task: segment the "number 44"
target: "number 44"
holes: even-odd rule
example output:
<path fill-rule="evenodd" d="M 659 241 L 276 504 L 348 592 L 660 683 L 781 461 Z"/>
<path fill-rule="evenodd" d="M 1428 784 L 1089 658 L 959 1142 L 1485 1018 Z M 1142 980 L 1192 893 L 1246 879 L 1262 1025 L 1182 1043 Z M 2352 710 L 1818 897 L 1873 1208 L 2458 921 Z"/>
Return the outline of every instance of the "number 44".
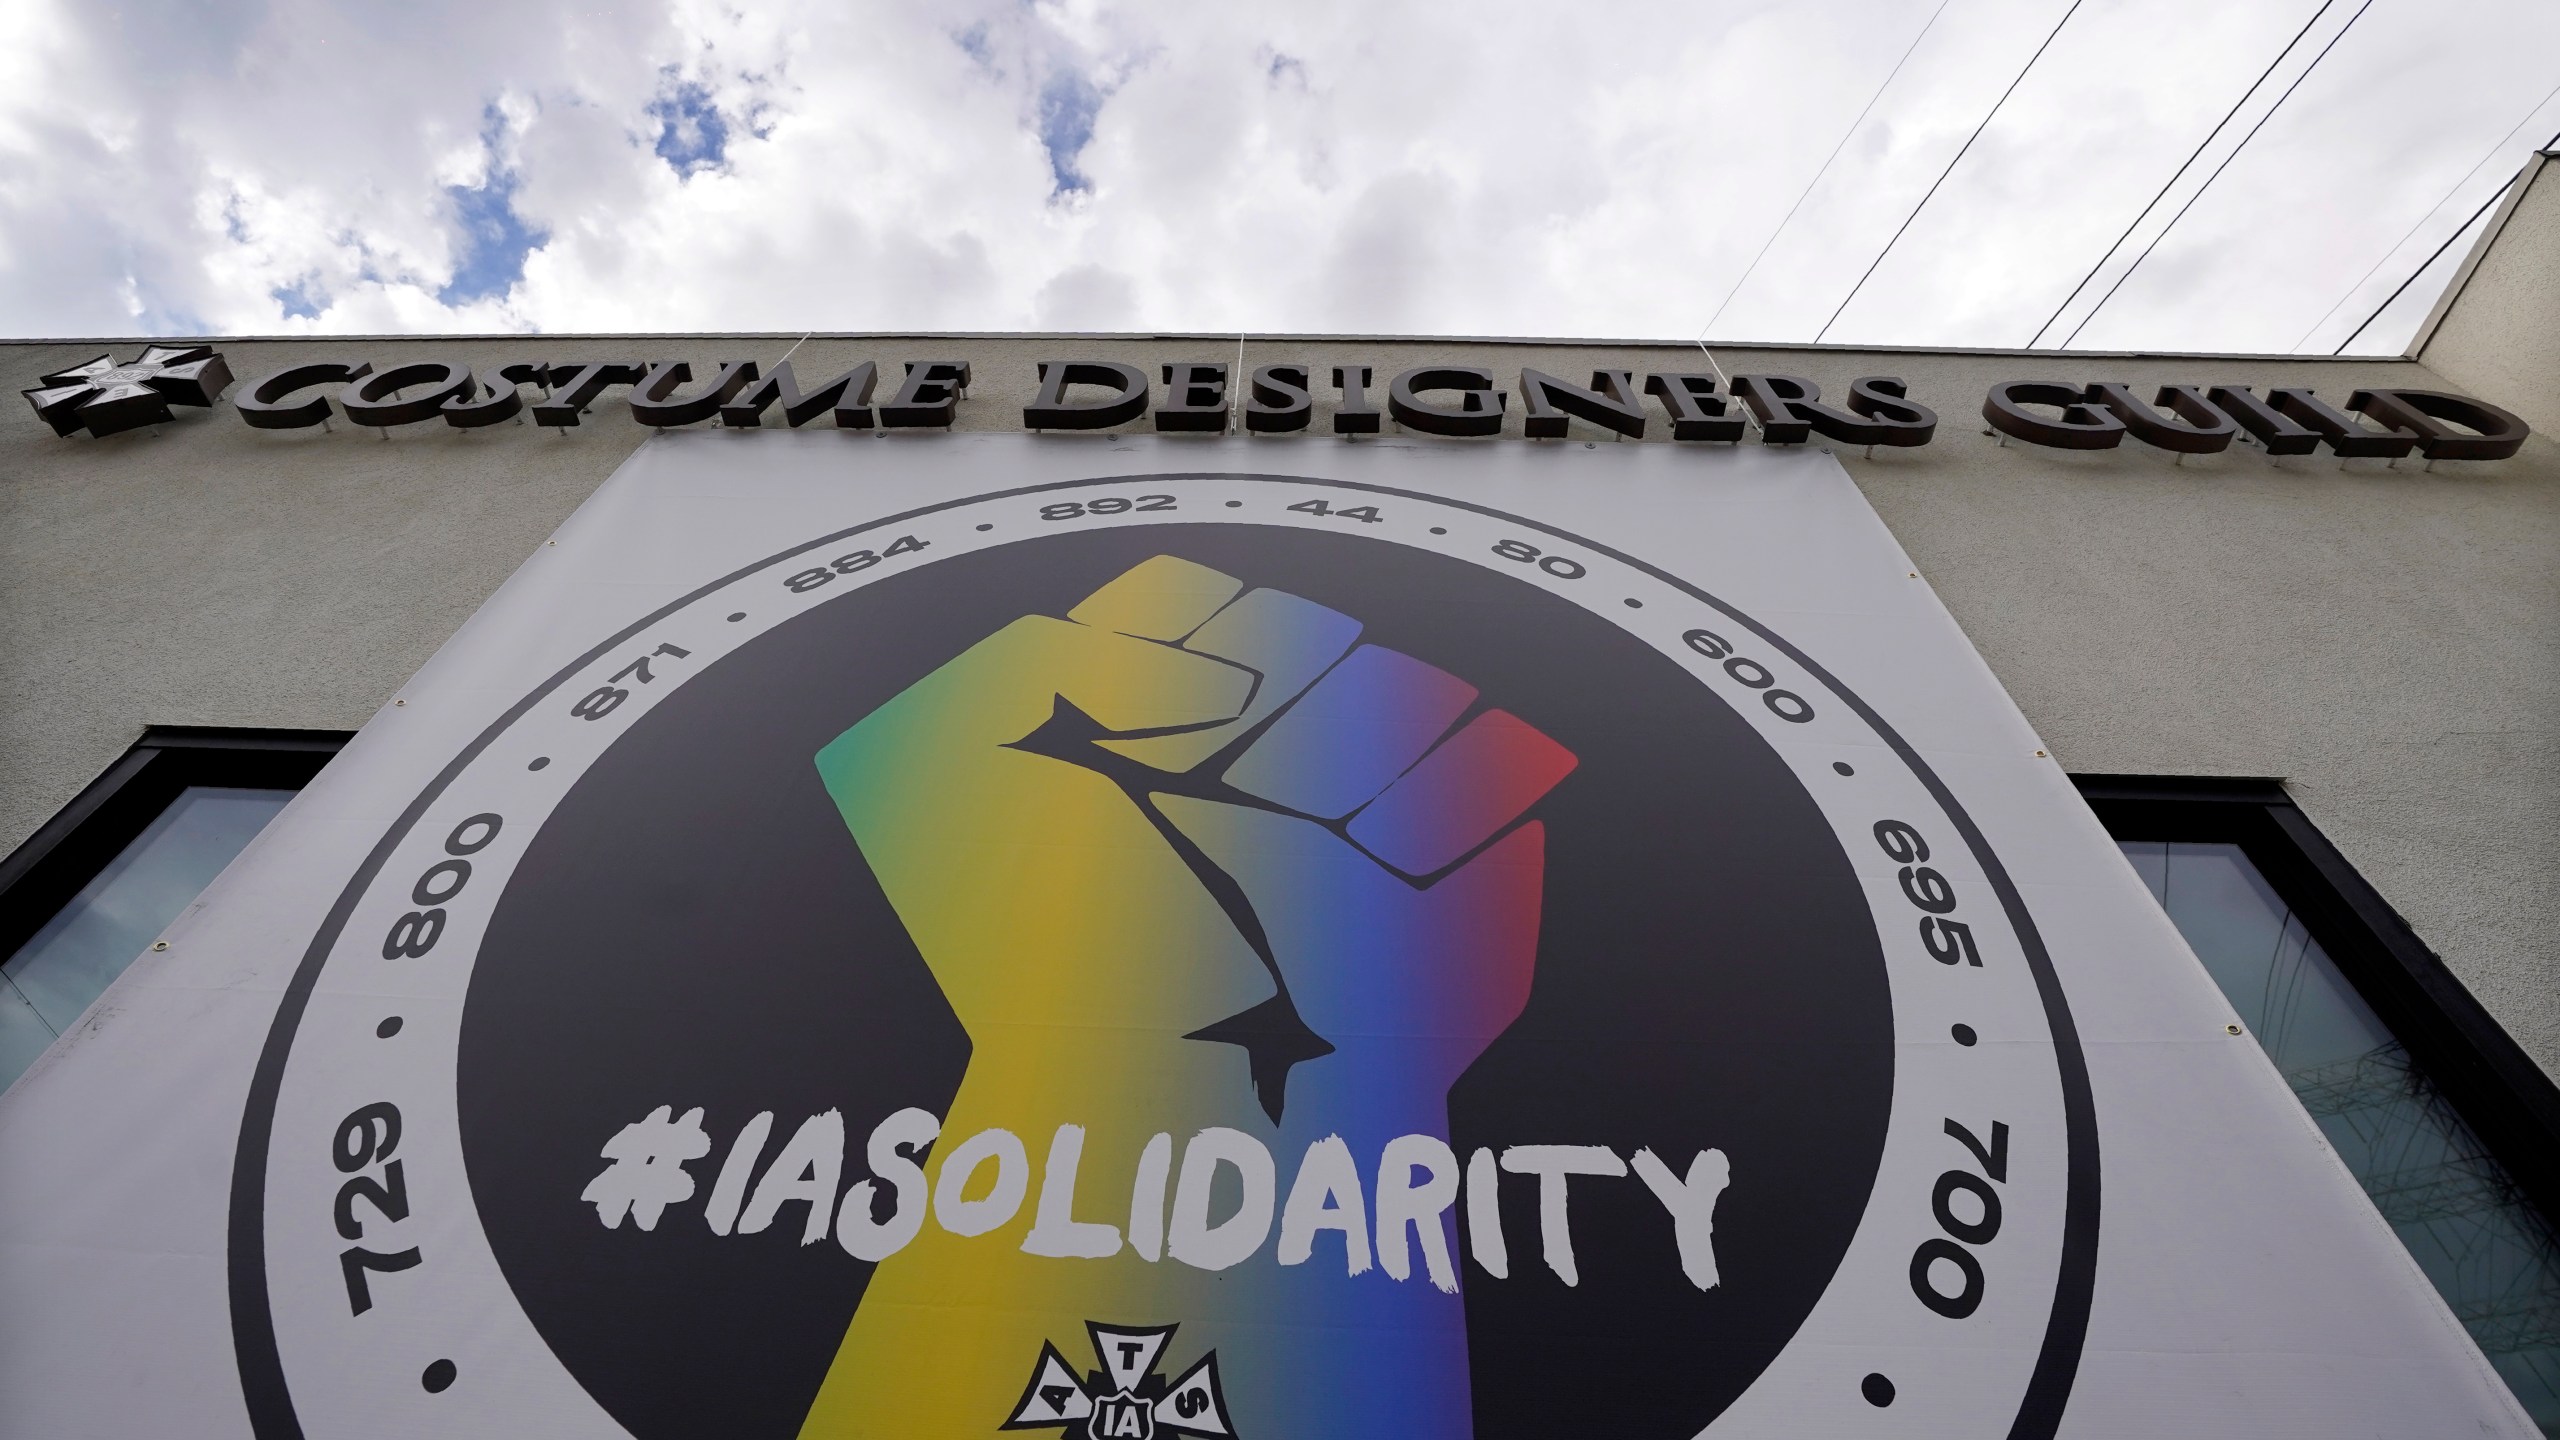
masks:
<path fill-rule="evenodd" d="M 1324 499 L 1313 499 L 1285 507 L 1291 511 L 1308 513 L 1318 516 L 1359 521 L 1365 523 L 1378 523 L 1381 519 L 1376 506 L 1368 506 L 1334 510 Z"/>

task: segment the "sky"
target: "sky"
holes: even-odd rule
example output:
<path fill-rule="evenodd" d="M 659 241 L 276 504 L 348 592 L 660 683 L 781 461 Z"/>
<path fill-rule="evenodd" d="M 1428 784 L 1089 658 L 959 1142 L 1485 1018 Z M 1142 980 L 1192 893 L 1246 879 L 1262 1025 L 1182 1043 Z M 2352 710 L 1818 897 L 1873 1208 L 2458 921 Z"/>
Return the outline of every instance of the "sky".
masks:
<path fill-rule="evenodd" d="M 1173 0 L 955 0 L 923 6 L 712 0 L 157 4 L 12 0 L 0 8 L 0 335 L 71 336 L 489 332 L 1028 330 L 1549 336 L 2263 352 L 2399 352 L 2468 248 L 2467 234 L 2421 268 L 2560 126 L 2560 4 L 2542 0 L 1844 0 L 1821 3 L 1196 4 Z M 2301 40 L 2145 218 L 2142 213 L 2297 35 Z"/>

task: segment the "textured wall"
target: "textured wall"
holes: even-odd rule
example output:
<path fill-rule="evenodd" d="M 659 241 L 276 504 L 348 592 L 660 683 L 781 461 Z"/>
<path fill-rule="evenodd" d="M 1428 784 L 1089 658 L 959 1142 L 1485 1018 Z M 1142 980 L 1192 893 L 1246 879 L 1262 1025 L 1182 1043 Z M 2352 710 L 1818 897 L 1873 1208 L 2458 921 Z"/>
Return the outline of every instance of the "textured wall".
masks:
<path fill-rule="evenodd" d="M 2560 163 L 2539 155 L 2525 169 L 2526 190 L 2487 249 L 2479 254 L 2419 355 L 2423 363 L 2450 382 L 2518 413 L 2539 430 L 2560 431 Z"/>
<path fill-rule="evenodd" d="M 2180 465 L 2138 444 L 2089 456 L 1995 444 L 1977 417 L 1985 385 L 2014 377 L 2314 385 L 2326 394 L 2382 383 L 2458 389 L 2469 383 L 2407 363 L 1787 351 L 1719 348 L 1724 368 L 1806 374 L 1836 393 L 1862 374 L 1900 374 L 1945 420 L 1932 447 L 1842 458 L 2063 763 L 2074 771 L 2275 776 L 2548 1069 L 2560 1066 L 2560 893 L 2551 876 L 2560 816 L 2560 449 L 2540 434 L 2516 460 L 2472 467 L 2270 458 L 2249 448 Z M 252 432 L 227 408 L 185 414 L 162 433 L 58 440 L 23 408 L 0 412 L 0 849 L 18 843 L 153 723 L 355 728 L 644 436 L 614 397 L 566 435 L 539 429 Z M 960 413 L 964 428 L 1018 427 L 1037 358 L 1235 360 L 1236 339 L 809 339 L 792 359 L 803 378 L 822 378 L 859 359 L 968 358 L 980 378 Z M 244 380 L 306 358 L 449 358 L 475 365 L 525 358 L 777 358 L 793 337 L 230 342 L 222 348 Z M 1380 379 L 1422 360 L 1487 365 L 1512 389 L 1523 364 L 1579 381 L 1593 368 L 1699 368 L 1694 347 L 1355 340 L 1248 342 L 1246 366 L 1285 360 L 1373 365 Z M 18 384 L 104 349 L 94 344 L 0 345 Z M 1331 439 L 1322 409 L 1311 437 L 1269 440 L 1275 463 Z"/>

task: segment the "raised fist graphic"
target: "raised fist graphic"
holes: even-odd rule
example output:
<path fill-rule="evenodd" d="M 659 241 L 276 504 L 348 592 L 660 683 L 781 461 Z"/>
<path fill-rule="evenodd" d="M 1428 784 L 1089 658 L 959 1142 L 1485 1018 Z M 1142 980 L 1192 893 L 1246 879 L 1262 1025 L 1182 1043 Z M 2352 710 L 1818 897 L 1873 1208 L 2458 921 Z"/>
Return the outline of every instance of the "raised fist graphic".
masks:
<path fill-rule="evenodd" d="M 1573 755 L 1454 676 L 1361 638 L 1357 619 L 1166 555 L 1128 570 L 1061 618 L 1028 616 L 992 634 L 863 719 L 817 754 L 817 768 L 862 853 L 972 1041 L 971 1061 L 927 1170 L 967 1137 L 1001 1128 L 1054 1168 L 1076 1164 L 1073 1216 L 1127 1229 L 1126 1246 L 1072 1260 L 1022 1248 L 1029 1204 L 1005 1233 L 962 1238 L 933 1226 L 878 1268 L 805 1433 L 934 1436 L 992 1433 L 1045 1335 L 1080 1334 L 1084 1321 L 1184 1325 L 1186 1339 L 1230 1336 L 1222 1355 L 1242 1426 L 1256 1394 L 1287 1396 L 1292 1429 L 1338 1409 L 1387 1435 L 1465 1435 L 1463 1314 L 1430 1279 L 1369 1269 L 1367 1236 L 1329 1265 L 1265 1252 L 1221 1275 L 1154 1254 L 1147 1167 L 1163 1186 L 1163 1149 L 1214 1129 L 1255 1136 L 1277 1160 L 1282 1191 L 1310 1145 L 1339 1138 L 1374 1187 L 1382 1147 L 1399 1136 L 1447 1137 L 1447 1089 L 1527 1003 L 1536 948 L 1545 834 L 1525 812 L 1575 766 Z M 1305 1321 L 1273 1330 L 1274 1308 Z"/>

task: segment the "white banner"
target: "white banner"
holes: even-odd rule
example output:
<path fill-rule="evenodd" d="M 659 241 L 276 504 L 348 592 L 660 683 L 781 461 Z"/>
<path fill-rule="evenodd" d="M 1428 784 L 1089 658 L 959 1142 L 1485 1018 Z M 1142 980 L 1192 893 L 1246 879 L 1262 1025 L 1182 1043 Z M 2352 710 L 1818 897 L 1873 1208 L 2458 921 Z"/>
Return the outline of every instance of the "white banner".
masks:
<path fill-rule="evenodd" d="M 1110 1436 L 2533 1434 L 2013 706 L 1837 464 L 1818 451 L 713 432 L 657 436 L 530 560 L 0 1109 L 0 1429 L 12 1434 Z"/>

